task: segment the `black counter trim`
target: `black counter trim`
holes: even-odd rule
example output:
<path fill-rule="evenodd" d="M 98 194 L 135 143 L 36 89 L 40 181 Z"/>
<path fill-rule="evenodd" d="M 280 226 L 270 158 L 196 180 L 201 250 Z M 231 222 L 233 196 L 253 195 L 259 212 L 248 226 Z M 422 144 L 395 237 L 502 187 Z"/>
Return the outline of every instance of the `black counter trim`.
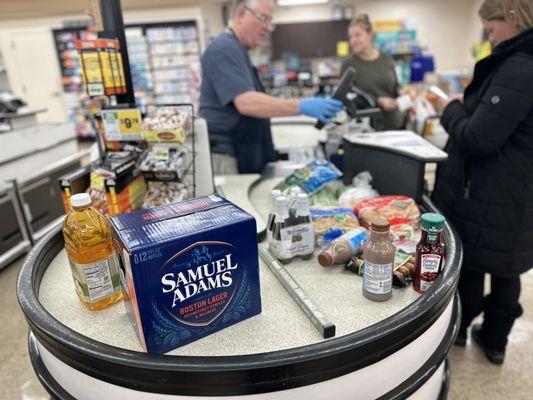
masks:
<path fill-rule="evenodd" d="M 460 308 L 457 301 L 458 297 L 456 295 L 454 305 L 454 315 L 444 338 L 439 347 L 425 365 L 417 371 L 414 375 L 399 386 L 394 390 L 379 398 L 378 400 L 389 400 L 404 399 L 411 395 L 415 392 L 427 382 L 444 362 L 444 375 L 442 381 L 441 388 L 437 400 L 446 400 L 448 395 L 450 380 L 450 368 L 447 354 L 452 345 L 458 333 L 460 322 Z M 46 367 L 41 357 L 36 341 L 35 337 L 30 334 L 28 340 L 29 353 L 32 365 L 40 381 L 48 392 L 54 399 L 61 400 L 75 400 L 53 377 Z"/>
<path fill-rule="evenodd" d="M 439 395 L 438 400 L 446 400 L 448 396 L 450 386 L 451 378 L 450 364 L 448 358 L 446 358 L 445 363 L 445 368 L 444 375 L 441 388 Z"/>
<path fill-rule="evenodd" d="M 426 383 L 437 371 L 443 363 L 446 363 L 445 368 L 445 373 L 439 396 L 439 400 L 447 397 L 447 389 L 449 382 L 449 367 L 447 359 L 447 355 L 454 343 L 459 331 L 461 316 L 460 304 L 456 294 L 454 300 L 452 318 L 443 339 L 438 347 L 427 361 L 408 379 L 391 391 L 380 397 L 376 400 L 395 400 L 406 399 L 414 393 Z"/>
<path fill-rule="evenodd" d="M 53 399 L 64 400 L 77 400 L 69 394 L 54 378 L 48 370 L 42 359 L 35 339 L 30 333 L 28 336 L 28 346 L 30 358 L 33 368 L 39 380 L 48 393 L 52 396 Z"/>
<path fill-rule="evenodd" d="M 135 390 L 165 394 L 207 396 L 223 396 L 264 393 L 299 387 L 332 379 L 371 365 L 398 351 L 421 335 L 438 319 L 452 299 L 457 283 L 462 257 L 462 248 L 452 228 L 447 224 L 444 229 L 448 240 L 448 252 L 445 271 L 429 291 L 408 307 L 379 323 L 348 335 L 330 339 L 311 345 L 285 350 L 242 356 L 208 357 L 195 357 L 152 355 L 109 346 L 86 337 L 61 324 L 44 309 L 38 299 L 40 281 L 50 262 L 63 247 L 63 238 L 59 227 L 50 233 L 37 244 L 27 258 L 21 270 L 17 284 L 17 293 L 21 307 L 32 330 L 41 344 L 57 358 L 83 373 L 103 381 Z M 425 207 L 434 210 L 428 202 Z"/>

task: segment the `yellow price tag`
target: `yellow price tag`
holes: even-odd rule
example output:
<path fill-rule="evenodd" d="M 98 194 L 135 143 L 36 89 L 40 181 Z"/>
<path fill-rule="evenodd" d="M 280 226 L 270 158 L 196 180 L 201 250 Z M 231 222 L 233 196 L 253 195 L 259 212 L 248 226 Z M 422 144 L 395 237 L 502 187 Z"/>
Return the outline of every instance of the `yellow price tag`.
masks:
<path fill-rule="evenodd" d="M 139 134 L 141 130 L 141 114 L 139 110 L 135 109 L 129 110 L 122 110 L 118 111 L 118 115 L 120 126 L 120 130 L 121 134 L 126 135 L 135 134 Z"/>
<path fill-rule="evenodd" d="M 137 109 L 124 109 L 120 110 L 102 110 L 102 118 L 104 126 L 105 136 L 108 141 L 126 141 L 143 140 L 144 137 L 141 131 L 141 125 L 142 119 L 140 111 Z"/>

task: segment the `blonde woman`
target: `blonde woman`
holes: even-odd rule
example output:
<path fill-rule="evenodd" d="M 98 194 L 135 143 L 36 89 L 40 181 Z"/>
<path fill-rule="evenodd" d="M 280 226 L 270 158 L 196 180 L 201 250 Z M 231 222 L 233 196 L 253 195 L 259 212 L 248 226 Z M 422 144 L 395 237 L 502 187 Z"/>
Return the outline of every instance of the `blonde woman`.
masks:
<path fill-rule="evenodd" d="M 348 30 L 348 35 L 350 44 L 353 54 L 345 60 L 342 66 L 342 74 L 350 67 L 353 67 L 357 72 L 354 83 L 362 90 L 375 97 L 377 103 L 384 113 L 385 128 L 389 130 L 403 129 L 405 122 L 405 115 L 398 110 L 395 99 L 399 94 L 399 86 L 395 71 L 392 57 L 386 53 L 382 52 L 373 45 L 374 34 L 370 20 L 367 14 L 359 14 L 351 23 Z"/>
<path fill-rule="evenodd" d="M 433 199 L 454 225 L 462 238 L 464 249 L 464 263 L 458 287 L 463 308 L 461 329 L 456 344 L 465 346 L 468 326 L 477 315 L 484 313 L 483 323 L 472 327 L 471 335 L 491 362 L 497 364 L 503 363 L 508 337 L 514 322 L 523 312 L 518 300 L 520 293 L 520 274 L 533 267 L 533 0 L 484 0 L 479 13 L 494 49 L 491 55 L 476 64 L 473 80 L 464 92 L 464 102 L 457 100 L 448 103 L 440 121 L 451 137 L 446 148 L 449 155 L 448 161 L 439 167 Z M 483 299 L 485 272 L 491 275 L 490 295 Z"/>

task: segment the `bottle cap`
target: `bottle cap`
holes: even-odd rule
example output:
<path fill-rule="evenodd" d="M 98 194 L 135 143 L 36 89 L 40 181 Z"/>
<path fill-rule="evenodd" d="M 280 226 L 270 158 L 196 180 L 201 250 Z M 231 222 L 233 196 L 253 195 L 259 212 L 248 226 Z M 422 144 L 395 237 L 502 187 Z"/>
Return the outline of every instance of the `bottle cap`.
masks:
<path fill-rule="evenodd" d="M 427 231 L 432 232 L 440 231 L 443 229 L 445 221 L 445 217 L 440 214 L 434 213 L 424 213 L 421 217 L 421 224 L 423 229 Z"/>
<path fill-rule="evenodd" d="M 386 219 L 382 217 L 378 217 L 371 220 L 371 229 L 378 232 L 385 232 L 389 231 L 390 227 L 389 221 Z"/>
<path fill-rule="evenodd" d="M 276 198 L 276 212 L 280 217 L 284 218 L 288 218 L 289 214 L 288 213 L 288 199 L 284 196 L 280 196 Z"/>
<path fill-rule="evenodd" d="M 319 254 L 317 258 L 320 265 L 324 267 L 328 267 L 333 265 L 334 263 L 334 258 L 332 254 L 328 251 L 327 250 L 320 253 Z"/>
<path fill-rule="evenodd" d="M 70 203 L 72 207 L 82 207 L 89 206 L 93 203 L 92 202 L 90 195 L 86 193 L 79 193 L 81 194 L 76 194 L 71 196 L 70 199 Z"/>
<path fill-rule="evenodd" d="M 276 189 L 275 189 L 271 191 L 270 195 L 271 195 L 270 199 L 271 203 L 271 207 L 274 208 L 277 197 L 281 196 L 282 194 L 280 190 Z"/>
<path fill-rule="evenodd" d="M 271 189 L 271 198 L 275 200 L 278 197 L 282 195 L 281 191 L 277 189 L 273 189 L 272 191 Z"/>
<path fill-rule="evenodd" d="M 303 193 L 298 193 L 296 196 L 296 204 L 299 209 L 303 211 L 304 210 L 308 210 L 309 208 L 309 197 L 307 194 Z"/>

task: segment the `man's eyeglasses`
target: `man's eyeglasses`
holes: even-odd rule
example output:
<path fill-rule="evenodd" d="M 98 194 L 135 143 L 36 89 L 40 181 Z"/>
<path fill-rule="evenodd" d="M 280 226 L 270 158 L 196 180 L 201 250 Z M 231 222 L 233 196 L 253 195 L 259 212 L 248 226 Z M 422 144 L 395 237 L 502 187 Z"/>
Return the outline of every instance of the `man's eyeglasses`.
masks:
<path fill-rule="evenodd" d="M 272 21 L 273 20 L 269 17 L 257 12 L 248 6 L 244 6 L 245 9 L 258 19 L 260 23 L 266 26 L 273 28 Z"/>

